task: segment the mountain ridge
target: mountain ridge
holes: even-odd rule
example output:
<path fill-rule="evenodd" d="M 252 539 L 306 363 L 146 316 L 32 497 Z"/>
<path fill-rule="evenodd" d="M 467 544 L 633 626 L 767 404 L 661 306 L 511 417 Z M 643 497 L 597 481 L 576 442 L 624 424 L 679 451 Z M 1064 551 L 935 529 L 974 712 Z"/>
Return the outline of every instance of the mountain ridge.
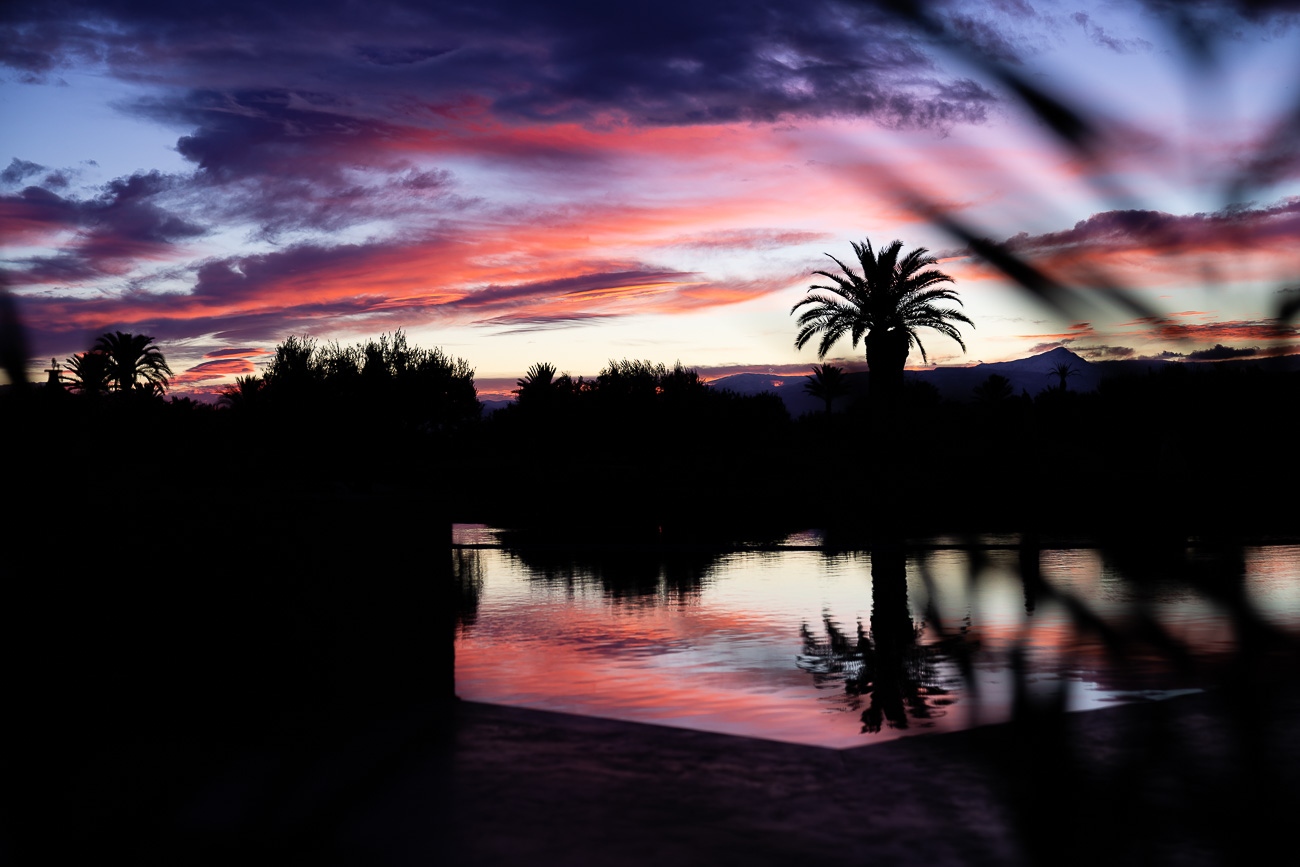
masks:
<path fill-rule="evenodd" d="M 994 374 L 1006 377 L 1011 384 L 1013 394 L 1027 393 L 1032 397 L 1058 384 L 1051 370 L 1059 364 L 1069 364 L 1077 374 L 1068 377 L 1067 386 L 1070 390 L 1085 393 L 1095 390 L 1103 379 L 1175 365 L 1208 363 L 1244 367 L 1259 365 L 1275 369 L 1300 371 L 1300 354 L 1259 358 L 1253 357 L 1212 362 L 1188 362 L 1151 358 L 1090 361 L 1064 347 L 1057 347 L 1046 352 L 1024 358 L 998 362 L 983 362 L 967 367 L 937 367 L 904 371 L 907 381 L 928 382 L 936 387 L 944 400 L 968 401 L 976 387 Z M 732 390 L 740 394 L 775 393 L 781 397 L 791 415 L 797 417 L 807 412 L 824 410 L 824 402 L 803 392 L 808 375 L 783 375 L 744 373 L 717 378 L 709 382 L 712 387 Z M 854 396 L 866 392 L 869 373 L 862 371 L 845 375 Z M 846 407 L 850 400 L 836 400 L 836 410 Z"/>
<path fill-rule="evenodd" d="M 1068 389 L 1084 393 L 1095 390 L 1103 379 L 1176 365 L 1216 364 L 1237 367 L 1261 366 L 1272 369 L 1300 371 L 1300 354 L 1232 359 L 1207 362 L 1148 358 L 1089 361 L 1065 346 L 1023 358 L 997 362 L 980 362 L 971 366 L 935 367 L 905 371 L 906 380 L 928 382 L 937 388 L 943 400 L 969 401 L 975 388 L 993 374 L 1005 376 L 1011 384 L 1013 394 L 1027 393 L 1032 397 L 1057 384 L 1050 371 L 1059 364 L 1069 364 L 1078 374 L 1068 377 Z M 778 394 L 794 418 L 808 412 L 824 410 L 824 402 L 806 393 L 803 388 L 813 368 L 811 363 L 807 374 L 737 373 L 711 380 L 707 383 L 713 388 L 726 389 L 744 396 L 768 392 Z M 836 400 L 835 410 L 843 409 L 858 395 L 865 394 L 869 378 L 868 371 L 846 373 L 851 397 Z M 487 413 L 509 405 L 513 400 L 481 400 Z"/>

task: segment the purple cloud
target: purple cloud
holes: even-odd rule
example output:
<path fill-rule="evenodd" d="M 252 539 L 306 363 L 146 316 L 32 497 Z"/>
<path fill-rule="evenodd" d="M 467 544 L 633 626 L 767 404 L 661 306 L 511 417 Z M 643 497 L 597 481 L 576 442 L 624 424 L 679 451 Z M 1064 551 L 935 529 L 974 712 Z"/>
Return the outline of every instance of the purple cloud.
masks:
<path fill-rule="evenodd" d="M 1236 348 L 1217 344 L 1211 349 L 1193 351 L 1187 354 L 1186 359 L 1193 361 L 1204 361 L 1221 360 L 1257 356 L 1260 352 L 1259 347 Z"/>
<path fill-rule="evenodd" d="M 1190 252 L 1199 249 L 1235 249 L 1244 244 L 1300 238 L 1300 197 L 1290 197 L 1268 207 L 1230 206 L 1215 212 L 1180 215 L 1148 210 L 1118 210 L 1099 213 L 1077 223 L 1071 229 L 1037 235 L 1022 233 L 1007 240 L 1004 245 L 1013 251 L 1058 252 L 1122 246 L 1128 248 L 1143 247 L 1159 252 Z"/>
<path fill-rule="evenodd" d="M 10 163 L 0 174 L 0 182 L 8 186 L 19 184 L 27 178 L 46 170 L 45 166 L 15 157 Z"/>
<path fill-rule="evenodd" d="M 873 5 L 787 0 L 758 6 L 738 0 L 704 3 L 670 0 L 647 7 L 627 4 L 537 3 L 513 0 L 451 5 L 386 0 L 361 10 L 341 0 L 266 4 L 236 1 L 223 4 L 220 16 L 145 2 L 27 5 L 0 25 L 0 42 L 10 46 L 0 62 L 39 75 L 83 59 L 103 62 L 114 75 L 199 89 L 221 80 L 234 92 L 270 86 L 300 94 L 313 93 L 339 115 L 405 114 L 408 122 L 431 121 L 426 107 L 475 95 L 500 118 L 593 123 L 619 116 L 639 125 L 771 121 L 781 117 L 850 115 L 876 118 L 892 126 L 926 126 L 983 121 L 994 96 L 970 83 L 954 91 L 904 25 Z"/>
<path fill-rule="evenodd" d="M 121 271 L 123 264 L 162 253 L 178 242 L 206 234 L 206 227 L 157 204 L 158 199 L 176 188 L 176 179 L 155 171 L 117 179 L 105 184 L 99 196 L 85 199 L 65 197 L 39 187 L 28 187 L 17 194 L 0 196 L 0 230 L 17 237 L 75 229 L 77 235 L 57 254 L 19 260 L 15 283 L 48 283 L 75 282 Z"/>

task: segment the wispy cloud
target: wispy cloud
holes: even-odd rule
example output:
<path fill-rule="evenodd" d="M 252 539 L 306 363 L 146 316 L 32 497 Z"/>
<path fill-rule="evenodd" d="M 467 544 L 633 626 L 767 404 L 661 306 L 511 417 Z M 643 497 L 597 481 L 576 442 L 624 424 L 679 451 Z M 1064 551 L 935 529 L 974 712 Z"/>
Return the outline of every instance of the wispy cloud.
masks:
<path fill-rule="evenodd" d="M 253 363 L 245 359 L 226 359 L 201 363 L 193 366 L 176 375 L 171 381 L 173 387 L 186 386 L 226 378 L 230 376 L 247 375 L 255 372 L 256 368 Z"/>

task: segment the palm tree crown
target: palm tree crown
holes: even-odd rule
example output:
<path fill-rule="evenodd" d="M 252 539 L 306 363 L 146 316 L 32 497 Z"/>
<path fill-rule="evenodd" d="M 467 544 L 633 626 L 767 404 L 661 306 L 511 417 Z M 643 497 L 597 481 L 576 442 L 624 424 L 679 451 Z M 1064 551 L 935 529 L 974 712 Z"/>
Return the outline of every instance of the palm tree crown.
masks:
<path fill-rule="evenodd" d="M 1080 372 L 1067 362 L 1058 362 L 1046 375 L 1050 377 L 1054 376 L 1058 378 L 1059 382 L 1059 387 L 1061 391 L 1067 390 L 1067 377 L 1080 375 Z"/>
<path fill-rule="evenodd" d="M 873 336 L 890 335 L 895 355 L 900 351 L 904 361 L 912 345 L 928 360 L 924 347 L 917 334 L 917 328 L 928 327 L 954 339 L 964 350 L 965 346 L 955 322 L 973 326 L 973 322 L 961 311 L 935 306 L 940 300 L 961 303 L 954 289 L 939 284 L 954 282 L 950 276 L 940 271 L 926 269 L 938 263 L 926 248 L 918 247 L 900 258 L 902 242 L 896 240 L 876 252 L 869 239 L 852 245 L 862 268 L 861 274 L 828 253 L 842 273 L 819 271 L 813 273 L 831 280 L 831 285 L 814 285 L 809 288 L 832 294 L 811 294 L 792 307 L 791 313 L 806 306 L 796 322 L 800 328 L 794 345 L 800 349 L 819 333 L 818 357 L 822 359 L 842 336 L 849 335 L 855 349 L 861 339 L 866 344 L 869 363 L 873 354 Z"/>
<path fill-rule="evenodd" d="M 849 388 L 845 375 L 845 369 L 829 364 L 813 366 L 813 375 L 805 377 L 804 392 L 812 396 L 825 401 L 827 415 L 831 413 L 833 400 L 849 393 Z"/>
<path fill-rule="evenodd" d="M 111 361 L 107 355 L 101 352 L 92 351 L 73 355 L 66 360 L 70 380 L 67 387 L 82 394 L 97 395 L 107 393 L 112 379 Z"/>
<path fill-rule="evenodd" d="M 557 373 L 555 366 L 547 362 L 539 362 L 532 365 L 527 371 L 525 377 L 517 380 L 517 388 L 513 391 L 521 397 L 551 390 Z"/>
<path fill-rule="evenodd" d="M 129 391 L 141 388 L 151 390 L 155 388 L 165 389 L 172 374 L 159 347 L 153 344 L 153 337 L 119 332 L 99 336 L 91 352 L 101 352 L 108 356 L 112 378 L 119 392 Z"/>

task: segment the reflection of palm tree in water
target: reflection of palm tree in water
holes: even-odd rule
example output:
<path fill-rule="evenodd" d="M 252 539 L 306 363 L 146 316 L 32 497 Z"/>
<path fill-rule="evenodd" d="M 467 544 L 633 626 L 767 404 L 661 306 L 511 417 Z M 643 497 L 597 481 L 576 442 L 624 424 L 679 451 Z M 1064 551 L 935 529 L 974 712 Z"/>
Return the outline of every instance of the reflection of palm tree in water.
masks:
<path fill-rule="evenodd" d="M 823 680 L 828 675 L 844 675 L 845 692 L 852 697 L 870 695 L 870 705 L 862 712 L 863 732 L 878 733 L 884 724 L 897 729 L 909 728 L 910 720 L 930 720 L 937 709 L 952 703 L 938 673 L 937 663 L 950 654 L 952 641 L 960 641 L 962 636 L 924 645 L 919 640 L 925 624 L 912 621 L 908 606 L 905 557 L 901 547 L 879 547 L 872 550 L 872 610 L 869 632 L 864 633 L 860 622 L 856 641 L 852 641 L 828 619 L 824 622 L 828 640 L 819 642 L 806 625 L 801 626 L 805 647 L 799 666 Z M 856 710 L 857 700 L 850 704 Z"/>
<path fill-rule="evenodd" d="M 912 622 L 908 606 L 905 561 L 901 548 L 878 548 L 872 550 L 872 583 L 871 646 L 865 649 L 860 681 L 846 683 L 846 688 L 871 693 L 871 704 L 863 713 L 864 732 L 879 732 L 884 719 L 894 728 L 908 728 L 908 712 L 919 720 L 930 716 L 924 679 L 928 669 L 933 681 L 933 665 L 927 666 L 918 639 L 922 627 Z"/>

